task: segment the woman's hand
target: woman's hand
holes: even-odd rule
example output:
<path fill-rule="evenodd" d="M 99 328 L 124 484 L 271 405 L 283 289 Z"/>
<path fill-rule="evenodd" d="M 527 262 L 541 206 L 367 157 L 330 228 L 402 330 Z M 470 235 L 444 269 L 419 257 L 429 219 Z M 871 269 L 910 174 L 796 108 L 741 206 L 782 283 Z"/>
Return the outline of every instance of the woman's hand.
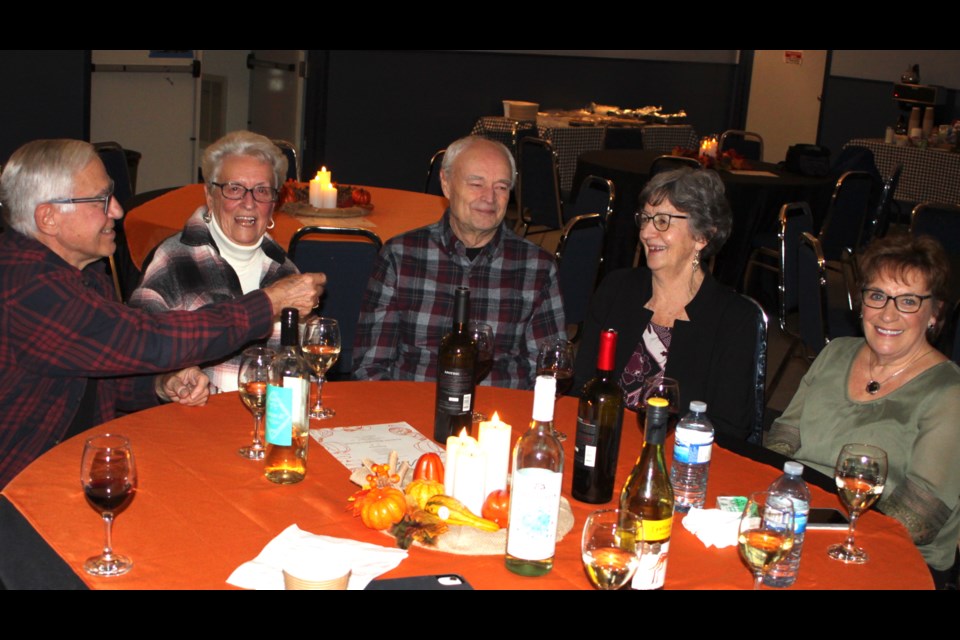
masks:
<path fill-rule="evenodd" d="M 194 366 L 179 371 L 157 376 L 155 384 L 156 393 L 162 399 L 190 406 L 201 406 L 206 404 L 210 392 L 208 376 L 201 371 L 198 367 Z"/>
<path fill-rule="evenodd" d="M 327 277 L 322 273 L 309 273 L 288 276 L 263 289 L 270 299 L 273 307 L 274 317 L 279 318 L 282 308 L 292 307 L 297 308 L 302 318 L 318 306 L 319 300 L 323 293 Z"/>

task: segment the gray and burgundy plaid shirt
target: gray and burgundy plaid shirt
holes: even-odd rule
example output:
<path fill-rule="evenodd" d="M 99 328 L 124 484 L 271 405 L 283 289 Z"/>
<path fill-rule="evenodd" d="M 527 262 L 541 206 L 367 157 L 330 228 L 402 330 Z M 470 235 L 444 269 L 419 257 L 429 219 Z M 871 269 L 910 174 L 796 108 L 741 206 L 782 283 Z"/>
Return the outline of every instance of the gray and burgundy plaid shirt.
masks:
<path fill-rule="evenodd" d="M 437 354 L 442 337 L 451 330 L 455 287 L 465 286 L 470 288 L 470 320 L 490 324 L 494 334 L 494 367 L 484 382 L 493 386 L 528 389 L 533 387 L 539 343 L 546 339 L 565 336 L 564 317 L 555 261 L 549 253 L 502 226 L 472 262 L 467 256 L 465 245 L 452 234 L 447 211 L 438 223 L 396 237 L 385 244 L 375 264 L 362 304 L 355 344 L 355 378 L 362 380 L 403 380 L 436 381 Z"/>

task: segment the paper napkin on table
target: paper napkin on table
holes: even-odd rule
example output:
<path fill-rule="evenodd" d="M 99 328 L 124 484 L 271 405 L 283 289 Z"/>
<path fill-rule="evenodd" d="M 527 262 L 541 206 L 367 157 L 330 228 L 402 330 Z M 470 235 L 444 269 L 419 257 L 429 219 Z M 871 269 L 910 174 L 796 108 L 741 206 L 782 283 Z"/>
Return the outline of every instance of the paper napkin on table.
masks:
<path fill-rule="evenodd" d="M 321 558 L 328 556 L 341 560 L 345 556 L 349 556 L 352 573 L 347 588 L 351 590 L 362 590 L 375 578 L 399 565 L 407 556 L 407 552 L 401 549 L 385 547 L 353 540 L 313 534 L 302 530 L 295 524 L 289 527 L 268 543 L 256 558 L 243 564 L 234 571 L 227 580 L 229 584 L 247 589 L 284 590 L 282 567 L 288 563 L 306 555 Z"/>
<path fill-rule="evenodd" d="M 688 514 L 683 518 L 682 523 L 685 528 L 696 536 L 708 547 L 713 546 L 721 548 L 737 544 L 740 517 L 740 513 L 720 510 L 721 509 L 703 509 L 691 508 Z"/>

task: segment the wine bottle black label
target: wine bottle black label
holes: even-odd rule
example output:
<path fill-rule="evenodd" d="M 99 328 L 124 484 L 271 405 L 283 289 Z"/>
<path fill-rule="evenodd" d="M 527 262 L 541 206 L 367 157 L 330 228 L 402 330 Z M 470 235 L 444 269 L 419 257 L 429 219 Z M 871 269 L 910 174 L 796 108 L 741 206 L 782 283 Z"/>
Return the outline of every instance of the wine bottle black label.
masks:
<path fill-rule="evenodd" d="M 574 462 L 576 467 L 585 467 L 592 468 L 596 466 L 597 450 L 599 443 L 599 429 L 598 425 L 587 422 L 578 417 L 577 425 Z"/>
<path fill-rule="evenodd" d="M 473 371 L 469 369 L 441 369 L 438 379 L 439 391 L 437 408 L 447 413 L 463 413 L 472 411 L 473 393 Z"/>

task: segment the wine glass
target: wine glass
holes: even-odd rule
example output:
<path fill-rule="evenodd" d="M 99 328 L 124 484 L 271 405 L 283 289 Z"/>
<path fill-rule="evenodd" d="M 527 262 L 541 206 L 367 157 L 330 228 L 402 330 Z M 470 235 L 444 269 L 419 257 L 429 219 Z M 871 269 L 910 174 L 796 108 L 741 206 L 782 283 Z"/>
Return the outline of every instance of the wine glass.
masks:
<path fill-rule="evenodd" d="M 647 400 L 654 397 L 666 399 L 669 404 L 668 410 L 669 414 L 667 428 L 669 433 L 675 426 L 678 421 L 679 415 L 679 402 L 680 404 L 679 384 L 675 379 L 663 376 L 662 373 L 648 378 L 644 381 L 644 387 L 642 404 L 642 408 L 645 413 Z M 644 420 L 641 424 L 645 424 Z"/>
<path fill-rule="evenodd" d="M 794 542 L 794 512 L 792 499 L 786 494 L 765 491 L 755 493 L 750 496 L 741 516 L 738 539 L 740 556 L 754 574 L 754 590 L 760 590 L 764 576 L 771 567 L 790 553 Z"/>
<path fill-rule="evenodd" d="M 575 356 L 573 344 L 566 339 L 557 338 L 544 341 L 540 346 L 537 363 L 537 376 L 545 375 L 554 377 L 557 381 L 556 390 L 556 397 L 558 398 L 570 391 L 573 383 L 574 363 Z M 554 428 L 554 435 L 561 441 L 565 441 L 568 436 Z"/>
<path fill-rule="evenodd" d="M 238 388 L 242 401 L 255 417 L 255 424 L 253 441 L 250 445 L 242 447 L 238 450 L 239 455 L 245 458 L 253 460 L 262 460 L 266 452 L 262 438 L 262 424 L 266 402 L 266 390 L 270 365 L 275 355 L 275 350 L 266 347 L 259 346 L 248 348 L 242 352 L 240 367 L 238 373 Z"/>
<path fill-rule="evenodd" d="M 85 443 L 81 463 L 81 482 L 87 502 L 102 516 L 105 527 L 105 543 L 102 553 L 86 560 L 83 567 L 88 573 L 98 576 L 112 576 L 121 575 L 129 571 L 134 563 L 129 557 L 113 553 L 112 544 L 112 525 L 114 518 L 128 506 L 134 495 L 137 483 L 136 469 L 131 444 L 125 436 L 107 434 L 88 438 Z"/>
<path fill-rule="evenodd" d="M 618 589 L 630 581 L 639 565 L 643 546 L 642 519 L 632 512 L 618 509 L 596 510 L 588 516 L 584 525 L 581 543 L 582 559 L 587 574 L 592 584 L 599 589 L 604 590 Z"/>
<path fill-rule="evenodd" d="M 474 371 L 474 385 L 478 386 L 492 370 L 493 362 L 493 334 L 492 329 L 488 324 L 472 322 L 468 326 L 468 333 L 477 343 L 478 353 Z M 487 420 L 486 415 L 474 410 L 472 418 L 474 423 Z"/>
<path fill-rule="evenodd" d="M 834 544 L 827 549 L 830 558 L 853 564 L 862 564 L 868 561 L 868 554 L 862 549 L 855 546 L 855 525 L 861 513 L 869 509 L 879 498 L 884 488 L 888 465 L 886 452 L 881 448 L 865 444 L 848 444 L 843 446 L 837 460 L 835 471 L 835 477 L 839 497 L 849 514 L 849 526 L 848 535 L 843 544 Z"/>
<path fill-rule="evenodd" d="M 310 418 L 321 419 L 326 419 L 335 415 L 335 411 L 322 406 L 322 388 L 325 381 L 324 374 L 337 361 L 341 348 L 341 340 L 338 322 L 332 318 L 313 316 L 307 322 L 303 331 L 302 346 L 304 357 L 317 376 L 317 389 L 316 402 L 310 413 Z"/>

